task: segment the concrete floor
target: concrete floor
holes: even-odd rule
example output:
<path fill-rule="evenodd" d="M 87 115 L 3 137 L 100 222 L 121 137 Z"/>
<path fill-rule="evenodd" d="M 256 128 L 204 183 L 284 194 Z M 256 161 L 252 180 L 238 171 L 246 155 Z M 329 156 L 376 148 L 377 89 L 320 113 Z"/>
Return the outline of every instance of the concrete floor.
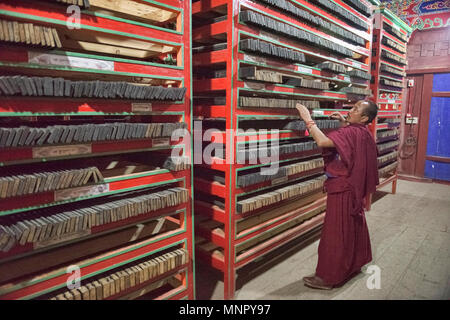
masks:
<path fill-rule="evenodd" d="M 277 258 L 267 266 L 261 267 L 262 271 L 248 272 L 243 276 L 239 276 L 235 299 L 280 299 L 284 300 L 309 299 L 450 299 L 450 185 L 411 182 L 399 180 L 396 195 L 390 194 L 390 184 L 377 193 L 371 211 L 366 214 L 372 245 L 373 261 L 363 268 L 363 272 L 341 287 L 327 291 L 311 289 L 303 285 L 302 277 L 314 273 L 317 260 L 318 239 L 307 245 L 295 245 L 284 250 L 284 257 Z M 197 260 L 196 285 L 197 299 L 223 299 L 223 280 L 220 274 L 204 266 Z M 367 284 L 371 274 L 365 273 L 371 265 L 378 266 L 380 271 L 380 288 L 368 289 Z"/>

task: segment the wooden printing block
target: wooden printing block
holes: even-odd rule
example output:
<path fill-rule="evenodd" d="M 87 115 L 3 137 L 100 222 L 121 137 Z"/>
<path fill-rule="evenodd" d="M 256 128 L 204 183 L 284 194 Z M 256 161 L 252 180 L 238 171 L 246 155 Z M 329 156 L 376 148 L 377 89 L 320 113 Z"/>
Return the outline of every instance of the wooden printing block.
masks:
<path fill-rule="evenodd" d="M 120 281 L 120 277 L 115 273 L 110 276 L 111 278 L 114 282 L 114 286 L 115 294 L 116 294 L 120 293 L 121 289 Z"/>
<path fill-rule="evenodd" d="M 70 290 L 71 295 L 72 293 L 73 299 L 74 300 L 82 300 L 82 295 L 80 291 L 76 289 L 71 289 L 73 290 Z"/>
<path fill-rule="evenodd" d="M 94 286 L 96 293 L 96 300 L 102 300 L 103 298 L 103 288 L 99 281 L 96 280 L 92 282 L 93 287 Z"/>
<path fill-rule="evenodd" d="M 54 90 L 53 79 L 49 77 L 44 77 L 43 80 L 43 87 L 44 95 L 47 96 L 54 96 Z"/>
<path fill-rule="evenodd" d="M 106 297 L 111 297 L 115 295 L 116 294 L 115 283 L 114 279 L 111 278 L 111 275 L 104 278 L 107 283 L 107 284 L 109 287 L 109 295 Z"/>
<path fill-rule="evenodd" d="M 120 291 L 122 292 L 128 289 L 129 287 L 129 279 L 127 282 L 127 275 L 129 278 L 128 273 L 127 273 L 122 270 L 118 272 L 118 276 L 120 280 Z M 128 282 L 128 287 L 127 285 Z"/>
<path fill-rule="evenodd" d="M 19 23 L 15 21 L 13 21 L 12 24 L 13 28 L 13 32 L 14 42 L 19 43 L 21 42 L 20 36 Z"/>
<path fill-rule="evenodd" d="M 140 284 L 141 283 L 140 278 L 141 280 L 140 275 L 140 269 L 139 269 L 135 266 L 131 266 L 133 267 L 130 267 L 131 272 L 133 272 L 135 284 L 134 286 L 136 286 Z"/>
<path fill-rule="evenodd" d="M 58 300 L 67 300 L 67 299 L 64 294 L 58 294 L 55 298 Z"/>
<path fill-rule="evenodd" d="M 86 284 L 86 287 L 89 292 L 89 300 L 97 300 L 97 292 L 96 287 L 92 284 L 94 283 L 90 283 Z"/>
<path fill-rule="evenodd" d="M 97 281 L 100 283 L 102 290 L 102 299 L 104 299 L 108 298 L 111 294 L 110 285 L 109 281 L 106 280 L 106 278 L 102 278 Z"/>
<path fill-rule="evenodd" d="M 80 286 L 78 289 L 79 293 L 80 292 L 82 299 L 83 300 L 90 300 L 89 288 L 88 290 L 86 287 L 87 286 Z"/>
<path fill-rule="evenodd" d="M 146 262 L 142 262 L 144 263 L 139 264 L 139 266 L 142 270 L 143 271 L 142 274 L 143 275 L 142 280 L 141 282 L 145 282 L 149 280 L 149 266 Z"/>

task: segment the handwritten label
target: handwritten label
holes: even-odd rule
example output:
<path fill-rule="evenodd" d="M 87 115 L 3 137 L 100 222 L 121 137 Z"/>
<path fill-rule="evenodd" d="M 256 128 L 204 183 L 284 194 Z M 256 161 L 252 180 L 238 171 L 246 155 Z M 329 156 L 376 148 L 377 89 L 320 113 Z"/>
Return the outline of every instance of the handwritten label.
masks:
<path fill-rule="evenodd" d="M 252 62 L 257 63 L 265 63 L 268 61 L 265 58 L 252 56 L 245 54 L 244 57 L 244 61 Z"/>
<path fill-rule="evenodd" d="M 261 90 L 265 89 L 265 84 L 263 83 L 248 82 L 244 82 L 244 87 L 247 88 L 257 90 Z"/>
<path fill-rule="evenodd" d="M 271 34 L 264 31 L 261 31 L 260 34 L 260 36 L 264 37 L 271 40 L 278 41 L 279 41 L 279 37 Z"/>
<path fill-rule="evenodd" d="M 99 184 L 101 185 L 87 186 L 81 187 L 55 191 L 55 201 L 60 201 L 72 199 L 87 196 L 92 196 L 104 193 L 109 192 L 109 184 Z"/>
<path fill-rule="evenodd" d="M 92 153 L 92 148 L 90 144 L 84 144 L 82 145 L 69 145 L 63 146 L 41 147 L 36 147 L 32 149 L 32 158 L 47 158 L 67 156 L 76 155 L 88 154 Z"/>
<path fill-rule="evenodd" d="M 272 180 L 272 186 L 275 185 L 289 181 L 288 180 L 288 176 L 286 176 Z"/>
<path fill-rule="evenodd" d="M 64 242 L 76 239 L 87 236 L 91 234 L 91 229 L 86 229 L 88 230 L 84 230 L 76 232 L 65 234 L 57 238 L 50 239 L 37 242 L 34 243 L 34 249 L 37 249 L 46 247 L 58 244 Z"/>
<path fill-rule="evenodd" d="M 150 103 L 132 103 L 132 112 L 151 112 L 152 110 L 152 104 Z"/>
<path fill-rule="evenodd" d="M 44 54 L 30 51 L 28 54 L 28 62 L 43 65 L 49 65 L 62 66 L 74 68 L 80 68 L 102 70 L 110 71 L 114 71 L 114 62 L 110 61 L 102 61 L 104 60 L 86 58 L 52 54 Z"/>
<path fill-rule="evenodd" d="M 310 74 L 313 74 L 313 70 L 312 69 L 300 66 L 299 65 L 297 71 Z"/>
<path fill-rule="evenodd" d="M 170 138 L 156 138 L 152 140 L 152 146 L 155 147 L 166 147 L 170 145 Z"/>

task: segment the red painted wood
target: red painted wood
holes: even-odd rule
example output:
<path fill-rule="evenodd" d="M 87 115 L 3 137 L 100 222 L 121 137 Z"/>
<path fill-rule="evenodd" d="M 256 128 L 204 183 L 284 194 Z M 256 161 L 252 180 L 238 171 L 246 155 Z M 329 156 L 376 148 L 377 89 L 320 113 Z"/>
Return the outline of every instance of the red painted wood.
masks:
<path fill-rule="evenodd" d="M 194 177 L 194 183 L 197 190 L 201 191 L 207 194 L 211 194 L 220 197 L 225 198 L 225 185 L 215 181 L 211 182 L 198 177 Z"/>
<path fill-rule="evenodd" d="M 199 200 L 195 200 L 197 201 L 194 201 L 194 209 L 195 213 L 206 215 L 212 219 L 219 222 L 225 223 L 225 211 L 216 205 L 213 205 Z"/>
<path fill-rule="evenodd" d="M 201 0 L 203 1 L 198 1 L 193 3 L 192 6 L 192 15 L 197 15 L 195 14 L 211 11 L 211 10 L 216 8 L 227 4 L 229 0 L 204 0 L 206 1 Z"/>

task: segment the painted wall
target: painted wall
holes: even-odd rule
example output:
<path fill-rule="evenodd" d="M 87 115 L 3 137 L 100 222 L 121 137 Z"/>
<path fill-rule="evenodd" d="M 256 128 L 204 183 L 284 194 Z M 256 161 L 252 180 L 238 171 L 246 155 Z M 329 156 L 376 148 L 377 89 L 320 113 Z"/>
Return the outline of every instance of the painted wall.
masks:
<path fill-rule="evenodd" d="M 385 4 L 388 9 L 398 16 L 414 29 L 424 30 L 434 28 L 438 28 L 450 26 L 450 0 L 381 0 L 382 3 Z"/>

